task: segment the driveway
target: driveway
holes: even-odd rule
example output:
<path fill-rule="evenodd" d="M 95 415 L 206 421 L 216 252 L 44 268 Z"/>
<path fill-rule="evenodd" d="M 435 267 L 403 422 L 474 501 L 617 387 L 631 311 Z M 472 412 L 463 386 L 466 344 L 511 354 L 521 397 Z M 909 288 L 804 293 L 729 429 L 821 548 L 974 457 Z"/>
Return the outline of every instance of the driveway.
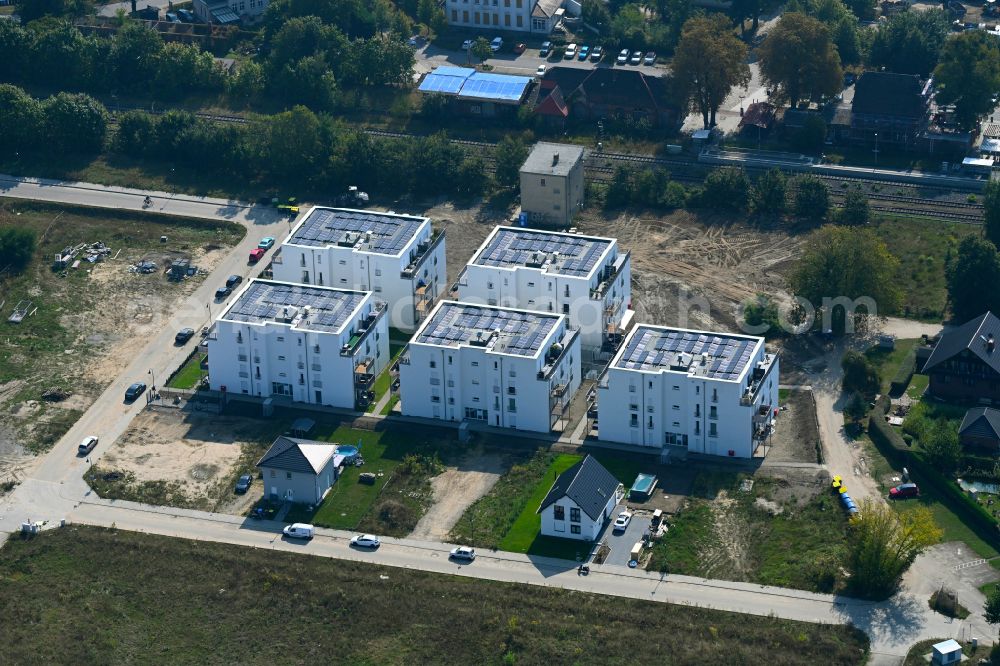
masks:
<path fill-rule="evenodd" d="M 611 550 L 603 563 L 607 565 L 627 567 L 631 558 L 630 553 L 635 543 L 641 540 L 644 533 L 648 528 L 650 523 L 650 517 L 645 512 L 635 514 L 626 529 L 623 533 L 613 533 L 613 522 L 609 523 L 605 530 L 604 537 Z M 618 513 L 626 508 L 624 504 L 616 507 L 613 517 L 617 517 Z"/>

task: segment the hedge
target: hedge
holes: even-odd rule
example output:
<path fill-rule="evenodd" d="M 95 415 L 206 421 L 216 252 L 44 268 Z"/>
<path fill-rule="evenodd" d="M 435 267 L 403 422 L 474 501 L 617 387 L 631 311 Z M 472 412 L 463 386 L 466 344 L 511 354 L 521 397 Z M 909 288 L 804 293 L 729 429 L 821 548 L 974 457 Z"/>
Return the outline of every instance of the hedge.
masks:
<path fill-rule="evenodd" d="M 889 395 L 900 396 L 905 391 L 909 384 L 916 369 L 916 351 L 912 347 L 901 363 L 894 376 L 890 384 Z"/>

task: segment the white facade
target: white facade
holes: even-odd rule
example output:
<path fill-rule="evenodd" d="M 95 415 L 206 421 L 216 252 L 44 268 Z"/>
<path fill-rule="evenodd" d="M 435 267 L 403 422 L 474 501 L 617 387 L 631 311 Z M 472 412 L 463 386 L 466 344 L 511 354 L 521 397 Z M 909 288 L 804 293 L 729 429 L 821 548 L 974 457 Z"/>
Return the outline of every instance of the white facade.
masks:
<path fill-rule="evenodd" d="M 373 292 L 375 298 L 388 304 L 389 325 L 411 333 L 444 291 L 447 282 L 444 232 L 434 233 L 429 218 L 361 210 L 314 207 L 305 214 L 282 244 L 272 264 L 274 279 L 283 281 Z"/>
<path fill-rule="evenodd" d="M 538 227 L 569 227 L 574 216 L 584 206 L 584 149 L 575 145 L 538 142 L 519 171 L 521 210 L 528 215 L 529 224 Z"/>
<path fill-rule="evenodd" d="M 462 301 L 562 314 L 567 317 L 569 326 L 580 331 L 581 346 L 590 349 L 597 349 L 620 338 L 631 319 L 631 272 L 630 253 L 619 251 L 616 239 L 512 227 L 497 227 L 477 251 L 452 288 L 452 297 Z"/>
<path fill-rule="evenodd" d="M 269 0 L 194 0 L 192 8 L 196 16 L 204 22 L 212 24 L 230 24 L 240 22 L 247 24 L 252 24 L 259 21 L 267 8 Z"/>
<path fill-rule="evenodd" d="M 565 497 L 541 511 L 541 526 L 540 533 L 545 536 L 552 536 L 591 542 L 595 541 L 604 525 L 612 516 L 615 508 L 620 497 L 611 496 L 598 519 L 593 519 L 584 511 L 570 497 Z M 555 518 L 562 515 L 560 519 Z"/>
<path fill-rule="evenodd" d="M 374 379 L 386 366 L 390 357 L 388 328 L 384 305 L 374 300 L 370 293 L 257 279 L 250 281 L 216 320 L 214 333 L 208 340 L 209 381 L 213 390 L 264 397 L 282 397 L 298 402 L 353 409 L 361 402 Z"/>
<path fill-rule="evenodd" d="M 401 411 L 404 415 L 453 421 L 478 421 L 491 426 L 543 432 L 550 432 L 564 415 L 570 400 L 578 388 L 581 376 L 579 335 L 567 327 L 564 316 L 447 301 L 441 301 L 411 340 L 400 360 L 399 371 Z"/>
<path fill-rule="evenodd" d="M 766 352 L 763 337 L 639 325 L 632 330 L 597 385 L 599 440 L 670 450 L 744 458 L 750 458 L 771 433 L 778 405 L 779 361 L 778 356 Z"/>
<path fill-rule="evenodd" d="M 561 8 L 562 0 L 446 0 L 445 11 L 449 25 L 477 28 L 527 32 L 537 34 L 548 35 L 565 13 Z"/>

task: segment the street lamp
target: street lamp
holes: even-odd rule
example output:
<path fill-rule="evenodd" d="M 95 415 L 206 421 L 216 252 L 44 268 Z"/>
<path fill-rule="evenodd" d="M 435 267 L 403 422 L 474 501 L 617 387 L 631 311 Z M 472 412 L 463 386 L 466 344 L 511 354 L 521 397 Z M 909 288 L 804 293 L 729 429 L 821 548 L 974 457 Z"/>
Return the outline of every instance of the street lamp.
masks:
<path fill-rule="evenodd" d="M 875 146 L 874 150 L 875 160 L 875 164 L 877 167 L 878 151 L 878 134 L 876 131 L 874 134 Z"/>

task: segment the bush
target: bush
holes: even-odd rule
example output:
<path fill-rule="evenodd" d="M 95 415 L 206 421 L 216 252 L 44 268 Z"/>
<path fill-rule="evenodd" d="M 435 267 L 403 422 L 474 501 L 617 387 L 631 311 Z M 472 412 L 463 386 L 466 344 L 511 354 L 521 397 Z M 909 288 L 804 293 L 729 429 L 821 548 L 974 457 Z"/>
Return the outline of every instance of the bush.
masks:
<path fill-rule="evenodd" d="M 34 253 L 36 245 L 36 237 L 30 230 L 14 227 L 0 228 L 0 274 L 5 272 L 18 273 L 26 268 Z"/>
<path fill-rule="evenodd" d="M 844 390 L 857 392 L 866 397 L 873 397 L 879 390 L 881 384 L 877 369 L 874 365 L 864 354 L 852 350 L 846 352 L 841 362 L 844 371 L 843 384 Z"/>
<path fill-rule="evenodd" d="M 702 205 L 711 208 L 723 208 L 737 210 L 747 210 L 750 194 L 750 182 L 742 168 L 724 167 L 710 171 L 704 182 L 704 190 L 702 198 Z"/>

